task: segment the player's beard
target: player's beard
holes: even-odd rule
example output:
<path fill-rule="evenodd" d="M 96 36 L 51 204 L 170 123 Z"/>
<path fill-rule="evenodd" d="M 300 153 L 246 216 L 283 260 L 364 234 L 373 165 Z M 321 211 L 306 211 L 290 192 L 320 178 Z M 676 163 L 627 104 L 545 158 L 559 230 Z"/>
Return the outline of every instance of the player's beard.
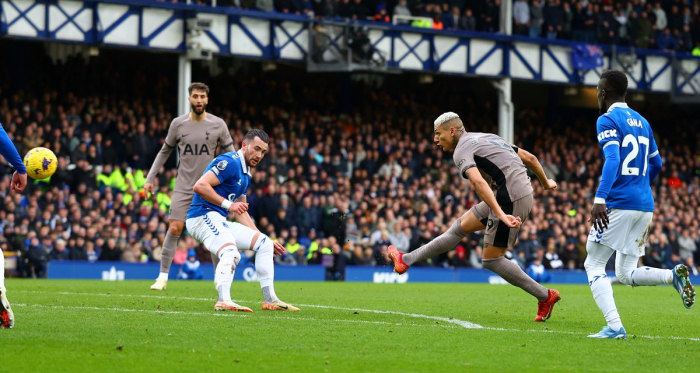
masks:
<path fill-rule="evenodd" d="M 196 114 L 198 116 L 203 114 L 206 110 L 206 104 L 203 104 L 202 107 L 201 111 L 197 111 L 196 106 L 193 104 L 191 104 L 191 108 L 192 112 Z"/>
<path fill-rule="evenodd" d="M 250 168 L 252 168 L 256 166 L 257 166 L 257 164 L 254 166 L 251 164 L 251 157 L 244 153 L 244 162 L 246 162 L 246 166 Z"/>

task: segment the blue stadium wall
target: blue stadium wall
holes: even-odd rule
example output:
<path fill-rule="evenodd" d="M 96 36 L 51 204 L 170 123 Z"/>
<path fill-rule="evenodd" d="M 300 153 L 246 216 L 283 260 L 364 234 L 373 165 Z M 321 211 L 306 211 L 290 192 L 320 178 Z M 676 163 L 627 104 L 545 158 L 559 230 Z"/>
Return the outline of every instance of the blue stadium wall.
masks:
<path fill-rule="evenodd" d="M 475 283 L 506 284 L 504 280 L 492 272 L 483 269 L 463 268 L 448 269 L 444 268 L 413 268 L 405 274 L 400 276 L 392 272 L 389 267 L 347 266 L 346 281 L 351 282 L 396 283 Z M 48 270 L 48 279 L 83 279 L 112 281 L 135 280 L 152 280 L 155 273 L 159 273 L 160 263 L 144 263 L 98 262 L 94 263 L 77 261 L 65 261 L 63 262 L 50 262 Z M 276 265 L 275 270 L 275 277 L 277 281 L 325 281 L 326 268 L 319 265 L 297 266 L 288 266 Z M 551 283 L 574 284 L 587 284 L 587 277 L 584 271 L 579 270 L 571 271 L 549 271 L 551 278 Z M 254 267 L 249 263 L 237 269 L 235 277 L 235 281 L 257 281 Z M 211 263 L 202 263 L 204 280 L 213 280 L 214 275 Z M 169 278 L 176 279 L 180 267 L 174 265 Z M 692 281 L 700 283 L 700 276 L 694 276 Z M 609 272 L 608 277 L 615 278 L 614 272 Z"/>

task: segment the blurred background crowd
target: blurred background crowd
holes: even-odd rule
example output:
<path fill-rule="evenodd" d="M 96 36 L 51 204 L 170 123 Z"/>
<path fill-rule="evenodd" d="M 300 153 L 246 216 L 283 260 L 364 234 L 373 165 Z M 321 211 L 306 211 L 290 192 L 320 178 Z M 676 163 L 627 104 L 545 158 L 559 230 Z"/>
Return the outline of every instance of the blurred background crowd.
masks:
<path fill-rule="evenodd" d="M 700 56 L 700 1 L 691 0 L 513 0 L 513 34 L 542 38 L 571 40 L 592 43 L 628 45 L 645 48 L 687 52 Z M 341 18 L 389 23 L 399 23 L 413 26 L 445 30 L 461 30 L 499 33 L 499 25 L 501 0 L 316 0 L 216 0 L 217 6 L 306 15 L 319 18 Z M 195 0 L 190 3 L 211 7 L 212 0 Z M 404 18 L 394 19 L 397 16 L 422 17 L 427 20 Z M 172 2 L 188 2 L 185 0 L 173 0 Z"/>
<path fill-rule="evenodd" d="M 497 132 L 495 94 L 484 91 L 484 84 L 437 76 L 433 84 L 418 85 L 395 75 L 382 78 L 324 75 L 312 80 L 281 65 L 277 71 L 263 71 L 256 63 L 230 67 L 234 74 L 222 74 L 206 82 L 211 86 L 209 111 L 227 121 L 237 149 L 248 128 L 264 128 L 271 136 L 270 152 L 255 170 L 249 195 L 250 211 L 261 231 L 286 245 L 290 254 L 277 258 L 280 265 L 325 264 L 332 278 L 341 278 L 346 265 L 387 265 L 386 247 L 391 244 L 408 253 L 445 231 L 454 220 L 479 201 L 470 183 L 459 177 L 450 157 L 432 143 L 432 120 L 447 109 L 460 113 L 469 131 Z M 42 71 L 22 79 L 23 91 L 11 88 L 17 81 L 0 82 L 0 120 L 21 154 L 39 145 L 52 149 L 59 158 L 58 171 L 46 182 L 33 182 L 22 196 L 8 190 L 12 168 L 2 159 L 0 167 L 0 248 L 20 255 L 18 271 L 24 276 L 45 276 L 48 261 L 70 260 L 144 262 L 159 261 L 177 169 L 176 155 L 172 155 L 156 180 L 157 193 L 150 199 L 140 195 L 147 173 L 176 113 L 175 83 L 167 78 L 170 71 L 156 59 L 141 65 L 136 52 L 112 51 L 87 59 L 79 57 L 53 63 L 38 45 L 24 51 L 35 63 L 46 64 Z M 548 176 L 559 182 L 559 190 L 545 193 L 533 177 L 536 202 L 530 218 L 522 226 L 520 239 L 507 256 L 525 268 L 582 269 L 589 225 L 586 221 L 603 164 L 595 133 L 596 109 L 566 106 L 559 91 L 548 92 L 542 85 L 545 105 L 518 104 L 515 113 L 516 144 L 538 156 Z M 700 136 L 693 128 L 697 112 L 671 107 L 660 99 L 630 104 L 646 116 L 655 130 L 664 166 L 653 187 L 657 208 L 643 263 L 668 268 L 683 261 L 695 269 L 700 241 L 697 212 L 700 199 Z M 447 267 L 480 267 L 482 233 L 466 237 L 454 250 L 416 265 Z M 174 264 L 183 264 L 192 249 L 203 263 L 211 258 L 190 236 L 182 235 Z M 3 76 L 23 63 L 19 60 L 0 63 Z M 524 96 L 537 96 L 536 86 L 528 85 Z M 208 76 L 208 71 L 197 70 L 194 76 Z"/>

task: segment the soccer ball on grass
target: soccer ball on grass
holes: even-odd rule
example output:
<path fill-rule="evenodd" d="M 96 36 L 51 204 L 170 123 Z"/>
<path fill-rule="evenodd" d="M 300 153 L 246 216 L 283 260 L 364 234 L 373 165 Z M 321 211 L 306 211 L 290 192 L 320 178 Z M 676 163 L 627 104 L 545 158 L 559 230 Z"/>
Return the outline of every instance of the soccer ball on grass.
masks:
<path fill-rule="evenodd" d="M 57 157 L 51 150 L 43 147 L 38 147 L 29 151 L 24 158 L 24 163 L 27 170 L 27 175 L 33 179 L 42 180 L 47 178 L 53 175 L 57 168 Z"/>

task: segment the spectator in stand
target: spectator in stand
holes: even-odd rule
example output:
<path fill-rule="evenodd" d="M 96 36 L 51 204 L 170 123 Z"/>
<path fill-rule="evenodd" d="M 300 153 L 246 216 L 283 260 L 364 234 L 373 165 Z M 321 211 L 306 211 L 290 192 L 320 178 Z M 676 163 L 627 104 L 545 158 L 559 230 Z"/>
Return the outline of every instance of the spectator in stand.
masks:
<path fill-rule="evenodd" d="M 377 9 L 379 9 L 377 13 L 374 17 L 374 22 L 387 23 L 391 23 L 391 19 L 389 15 L 387 14 L 386 7 L 384 4 L 380 4 Z"/>
<path fill-rule="evenodd" d="M 367 20 L 369 16 L 370 18 L 370 13 L 365 4 L 362 0 L 354 0 L 354 4 L 352 6 L 352 18 L 358 20 Z"/>
<path fill-rule="evenodd" d="M 561 7 L 556 0 L 549 0 L 544 10 L 544 26 L 546 30 L 546 37 L 549 39 L 557 39 L 557 36 L 562 33 L 563 16 L 563 12 Z"/>
<path fill-rule="evenodd" d="M 342 18 L 353 18 L 354 11 L 354 7 L 350 0 L 340 0 L 340 3 L 337 8 L 337 15 Z"/>
<path fill-rule="evenodd" d="M 443 2 L 440 12 L 441 12 L 440 17 L 440 19 L 443 25 L 444 29 L 451 29 L 456 28 L 458 24 L 454 24 L 454 28 L 453 26 L 452 19 L 452 14 L 451 12 L 449 3 L 445 2 L 444 4 Z"/>
<path fill-rule="evenodd" d="M 297 4 L 292 0 L 274 0 L 275 8 L 275 10 L 282 13 L 299 14 L 301 10 L 301 9 L 297 8 Z"/>
<path fill-rule="evenodd" d="M 400 0 L 393 10 L 393 15 L 395 16 L 399 15 L 400 16 L 410 16 L 412 15 L 410 10 L 407 6 L 407 0 Z M 406 21 L 401 21 L 398 23 L 402 24 L 406 24 L 410 22 Z"/>
<path fill-rule="evenodd" d="M 464 14 L 460 19 L 459 23 L 459 27 L 461 30 L 472 31 L 476 30 L 476 20 L 474 17 L 471 9 L 467 8 L 464 13 Z"/>
<path fill-rule="evenodd" d="M 436 10 L 433 14 L 432 18 L 432 28 L 436 30 L 443 30 L 445 27 L 442 21 L 442 15 L 440 11 L 439 7 L 435 6 Z"/>
<path fill-rule="evenodd" d="M 667 18 L 668 23 L 668 27 L 671 31 L 674 36 L 678 36 L 678 33 L 681 31 L 684 24 L 684 20 L 679 8 L 676 4 L 671 6 L 671 11 Z"/>
<path fill-rule="evenodd" d="M 485 2 L 483 11 L 480 16 L 480 24 L 479 29 L 486 32 L 498 32 L 500 19 L 499 20 L 500 10 L 500 0 L 486 0 Z"/>
<path fill-rule="evenodd" d="M 653 11 L 655 15 L 655 30 L 658 32 L 662 32 L 667 28 L 668 24 L 666 13 L 662 7 L 660 2 L 656 2 Z"/>
<path fill-rule="evenodd" d="M 615 10 L 613 13 L 615 21 L 617 22 L 618 28 L 616 33 L 617 37 L 615 44 L 628 44 L 628 34 L 629 28 L 628 24 L 629 20 L 625 12 L 621 10 Z"/>
<path fill-rule="evenodd" d="M 600 43 L 607 44 L 613 43 L 616 41 L 617 35 L 616 31 L 619 29 L 619 25 L 612 11 L 612 6 L 607 4 L 603 6 L 602 10 L 599 14 L 599 19 L 598 23 L 599 27 L 598 34 L 598 39 Z M 596 7 L 598 6 L 596 3 Z"/>
<path fill-rule="evenodd" d="M 683 27 L 682 31 L 679 33 L 678 38 L 679 50 L 685 52 L 690 53 L 693 48 L 693 42 L 690 30 L 690 26 L 686 24 Z"/>
<path fill-rule="evenodd" d="M 563 2 L 562 5 L 562 39 L 572 40 L 573 24 L 575 16 L 573 11 L 569 2 Z"/>
<path fill-rule="evenodd" d="M 530 20 L 529 37 L 537 38 L 541 36 L 543 24 L 544 24 L 544 18 L 543 5 L 542 0 L 533 0 L 530 9 Z"/>
<path fill-rule="evenodd" d="M 670 29 L 666 28 L 656 40 L 657 46 L 660 50 L 669 51 L 675 50 L 674 51 L 678 49 L 678 43 L 675 37 L 671 33 Z"/>
<path fill-rule="evenodd" d="M 654 26 L 651 21 L 648 17 L 648 13 L 645 11 L 641 13 L 641 17 L 638 22 L 636 28 L 637 36 L 636 43 L 637 47 L 643 48 L 647 48 L 651 45 L 653 38 L 653 30 Z"/>
<path fill-rule="evenodd" d="M 459 7 L 452 7 L 452 12 L 449 18 L 450 18 L 450 29 L 460 29 L 460 23 L 462 16 L 461 17 L 461 12 Z"/>
<path fill-rule="evenodd" d="M 261 10 L 264 12 L 271 12 L 275 9 L 275 5 L 273 0 L 255 0 L 255 9 Z"/>
<path fill-rule="evenodd" d="M 689 229 L 684 229 L 681 236 L 678 238 L 679 254 L 681 259 L 687 266 L 693 270 L 693 274 L 697 276 L 697 269 L 694 264 L 694 255 L 697 250 L 697 246 L 695 240 L 691 237 Z"/>
<path fill-rule="evenodd" d="M 538 252 L 537 256 L 530 265 L 527 270 L 527 274 L 533 279 L 539 283 L 547 283 L 551 281 L 551 276 L 548 272 L 543 263 L 544 255 L 543 251 L 541 248 Z"/>
<path fill-rule="evenodd" d="M 530 8 L 526 0 L 517 0 L 513 6 L 513 11 L 514 25 L 513 30 L 514 34 L 521 35 L 528 35 L 530 26 Z"/>

